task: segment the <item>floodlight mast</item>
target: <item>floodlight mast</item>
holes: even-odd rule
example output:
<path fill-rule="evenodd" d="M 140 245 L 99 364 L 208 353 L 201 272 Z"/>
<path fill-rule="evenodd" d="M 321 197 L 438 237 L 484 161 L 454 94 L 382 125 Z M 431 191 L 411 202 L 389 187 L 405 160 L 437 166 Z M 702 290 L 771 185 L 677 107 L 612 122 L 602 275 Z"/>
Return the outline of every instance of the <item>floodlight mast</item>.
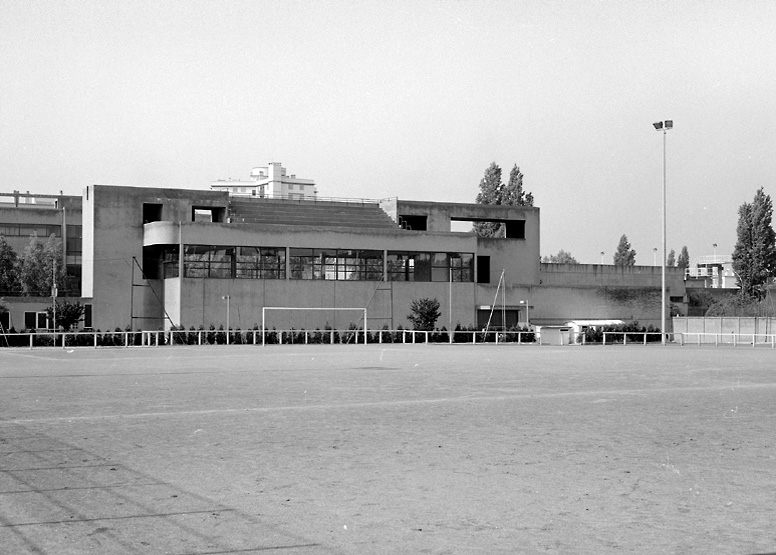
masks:
<path fill-rule="evenodd" d="M 665 346 L 667 337 L 666 302 L 666 260 L 667 256 L 666 249 L 666 131 L 673 128 L 673 120 L 666 120 L 653 123 L 654 128 L 663 133 L 663 168 L 662 191 L 662 255 L 661 288 L 661 342 Z"/>

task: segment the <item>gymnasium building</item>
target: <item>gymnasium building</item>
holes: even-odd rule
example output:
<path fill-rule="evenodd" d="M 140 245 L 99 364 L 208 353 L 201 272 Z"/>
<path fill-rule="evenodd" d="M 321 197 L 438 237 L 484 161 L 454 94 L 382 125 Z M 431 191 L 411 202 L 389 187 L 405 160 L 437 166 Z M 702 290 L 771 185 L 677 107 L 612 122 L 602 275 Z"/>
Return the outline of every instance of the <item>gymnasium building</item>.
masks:
<path fill-rule="evenodd" d="M 368 329 L 407 327 L 412 300 L 435 297 L 440 303 L 439 327 L 462 326 L 556 324 L 582 319 L 617 319 L 660 327 L 660 267 L 634 266 L 544 264 L 540 262 L 540 208 L 391 199 L 332 199 L 320 197 L 313 182 L 288 175 L 279 163 L 253 170 L 250 181 L 214 181 L 209 190 L 89 185 L 80 197 L 47 196 L 45 208 L 36 201 L 45 197 L 17 194 L 16 203 L 0 202 L 0 232 L 15 237 L 13 247 L 20 253 L 31 225 L 40 227 L 38 235 L 64 233 L 63 261 L 81 280 L 80 303 L 87 305 L 84 327 L 99 329 L 167 329 L 174 326 L 251 328 L 262 323 L 263 308 L 268 307 L 266 325 L 270 328 L 347 328 L 351 322 L 363 327 L 363 309 L 367 309 Z M 6 328 L 44 327 L 40 315 L 52 298 L 4 297 L 10 311 L 4 315 Z M 688 306 L 682 269 L 667 268 L 670 301 L 680 312 Z M 485 238 L 466 230 L 475 222 L 501 223 L 501 238 Z"/>

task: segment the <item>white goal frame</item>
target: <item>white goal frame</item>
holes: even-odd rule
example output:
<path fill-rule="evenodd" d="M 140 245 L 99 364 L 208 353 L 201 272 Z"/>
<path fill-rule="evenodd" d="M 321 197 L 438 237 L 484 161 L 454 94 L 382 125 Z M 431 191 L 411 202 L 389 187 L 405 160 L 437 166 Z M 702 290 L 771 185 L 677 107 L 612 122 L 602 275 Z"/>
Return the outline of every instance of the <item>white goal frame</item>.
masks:
<path fill-rule="evenodd" d="M 367 309 L 360 307 L 352 307 L 348 308 L 336 307 L 270 307 L 266 307 L 262 307 L 262 324 L 261 328 L 262 332 L 262 346 L 265 346 L 266 328 L 265 324 L 266 316 L 266 311 L 271 310 L 302 311 L 352 311 L 361 312 L 363 315 L 364 343 L 367 344 Z"/>

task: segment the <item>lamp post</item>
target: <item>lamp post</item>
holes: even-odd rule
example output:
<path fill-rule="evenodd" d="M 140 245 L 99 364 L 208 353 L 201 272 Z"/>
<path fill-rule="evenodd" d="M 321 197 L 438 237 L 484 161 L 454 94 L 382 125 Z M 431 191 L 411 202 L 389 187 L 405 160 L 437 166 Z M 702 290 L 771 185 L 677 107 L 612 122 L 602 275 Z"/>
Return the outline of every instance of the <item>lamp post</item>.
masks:
<path fill-rule="evenodd" d="M 603 251 L 600 252 L 601 260 L 601 265 L 605 264 L 604 263 L 604 258 L 605 252 Z"/>
<path fill-rule="evenodd" d="M 226 295 L 221 298 L 226 301 L 226 344 L 229 345 L 230 335 L 229 331 L 230 323 L 230 295 Z"/>
<path fill-rule="evenodd" d="M 716 256 L 717 252 L 716 254 L 717 243 L 713 243 L 714 255 L 714 261 L 715 265 L 717 263 Z"/>
<path fill-rule="evenodd" d="M 663 133 L 663 168 L 662 191 L 662 251 L 661 292 L 661 334 L 662 344 L 665 345 L 667 336 L 666 323 L 666 266 L 665 262 L 666 258 L 666 134 L 668 130 L 673 128 L 673 120 L 664 120 L 653 124 L 654 128 Z"/>
<path fill-rule="evenodd" d="M 656 246 L 654 249 L 653 247 L 653 266 L 656 266 L 657 252 L 658 250 Z"/>
<path fill-rule="evenodd" d="M 449 288 L 448 311 L 448 331 L 449 341 L 452 345 L 453 340 L 452 327 L 452 293 L 453 273 L 453 269 L 454 268 L 450 267 L 449 272 Z"/>

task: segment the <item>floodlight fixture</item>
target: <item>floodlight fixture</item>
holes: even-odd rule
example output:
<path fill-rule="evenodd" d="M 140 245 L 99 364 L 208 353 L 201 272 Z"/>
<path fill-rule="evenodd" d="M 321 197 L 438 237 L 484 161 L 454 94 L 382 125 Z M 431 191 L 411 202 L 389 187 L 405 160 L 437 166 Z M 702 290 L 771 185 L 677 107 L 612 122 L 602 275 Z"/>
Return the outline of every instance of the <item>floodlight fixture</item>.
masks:
<path fill-rule="evenodd" d="M 663 127 L 663 123 L 662 121 L 660 122 L 653 123 L 653 127 L 654 126 L 656 130 L 661 130 Z"/>

